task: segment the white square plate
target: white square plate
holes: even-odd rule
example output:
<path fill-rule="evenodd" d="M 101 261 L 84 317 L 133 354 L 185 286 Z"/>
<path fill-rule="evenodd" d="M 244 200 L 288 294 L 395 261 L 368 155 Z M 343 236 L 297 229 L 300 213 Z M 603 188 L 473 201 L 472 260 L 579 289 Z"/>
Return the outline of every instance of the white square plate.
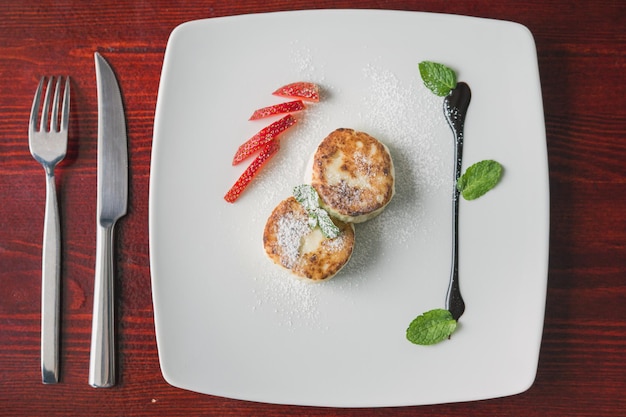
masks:
<path fill-rule="evenodd" d="M 341 407 L 399 406 L 476 400 L 523 393 L 535 379 L 542 331 L 548 266 L 549 190 L 544 120 L 536 53 L 531 33 L 516 23 L 466 17 L 412 12 L 360 10 L 318 10 L 224 17 L 184 23 L 173 31 L 167 45 L 156 111 L 150 185 L 150 254 L 157 341 L 164 379 L 176 387 L 214 395 L 262 402 Z M 356 226 L 356 249 L 350 262 L 335 279 L 319 284 L 302 283 L 270 262 L 262 249 L 263 226 L 272 209 L 303 181 L 306 162 L 322 138 L 340 126 L 368 132 L 389 146 L 396 166 L 397 179 L 395 199 L 379 217 Z M 505 167 L 504 175 L 497 187 L 476 201 L 460 201 L 460 281 L 467 308 L 452 338 L 429 348 L 407 342 L 404 330 L 415 316 L 434 308 L 443 308 L 450 269 L 453 136 L 443 117 L 442 101 L 423 86 L 417 64 L 425 59 L 450 65 L 473 91 L 465 126 L 464 168 L 482 159 L 496 159 Z M 237 146 L 275 119 L 248 121 L 254 109 L 285 101 L 271 94 L 276 88 L 294 81 L 313 81 L 322 87 L 322 99 L 297 115 L 298 123 L 281 137 L 281 149 L 234 205 L 222 198 L 248 164 L 230 165 Z"/>

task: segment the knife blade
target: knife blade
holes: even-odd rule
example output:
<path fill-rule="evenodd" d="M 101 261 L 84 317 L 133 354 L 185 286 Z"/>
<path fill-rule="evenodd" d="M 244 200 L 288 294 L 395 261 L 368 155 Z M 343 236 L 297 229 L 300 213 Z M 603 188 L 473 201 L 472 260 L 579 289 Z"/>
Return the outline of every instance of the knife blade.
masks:
<path fill-rule="evenodd" d="M 106 60 L 97 51 L 94 56 L 96 73 L 98 104 L 98 145 L 97 168 L 97 214 L 96 259 L 89 378 L 89 384 L 97 389 L 115 385 L 114 307 L 114 281 L 115 271 L 113 250 L 114 246 L 114 230 L 117 220 L 126 214 L 128 199 L 128 159 L 126 126 L 120 90 L 115 75 Z"/>

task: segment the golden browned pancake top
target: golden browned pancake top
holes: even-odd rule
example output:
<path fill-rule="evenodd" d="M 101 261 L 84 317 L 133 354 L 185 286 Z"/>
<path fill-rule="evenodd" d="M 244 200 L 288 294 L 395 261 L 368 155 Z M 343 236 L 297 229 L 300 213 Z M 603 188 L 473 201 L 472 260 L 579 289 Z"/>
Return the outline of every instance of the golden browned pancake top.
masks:
<path fill-rule="evenodd" d="M 353 222 L 358 222 L 366 220 L 379 213 L 390 201 L 394 193 L 394 178 L 395 174 L 392 159 L 386 146 L 376 139 L 366 133 L 344 128 L 340 128 L 329 134 L 320 144 L 314 156 L 312 167 L 312 185 L 317 191 L 324 207 L 334 216 L 344 221 Z"/>
<path fill-rule="evenodd" d="M 264 231 L 263 242 L 266 253 L 274 262 L 292 271 L 295 275 L 315 281 L 321 281 L 332 277 L 349 261 L 354 245 L 354 229 L 352 225 L 337 221 L 335 223 L 341 231 L 338 237 L 331 239 L 322 236 L 319 228 L 311 229 L 308 224 L 308 215 L 306 211 L 292 196 L 281 202 L 273 211 L 267 221 Z"/>

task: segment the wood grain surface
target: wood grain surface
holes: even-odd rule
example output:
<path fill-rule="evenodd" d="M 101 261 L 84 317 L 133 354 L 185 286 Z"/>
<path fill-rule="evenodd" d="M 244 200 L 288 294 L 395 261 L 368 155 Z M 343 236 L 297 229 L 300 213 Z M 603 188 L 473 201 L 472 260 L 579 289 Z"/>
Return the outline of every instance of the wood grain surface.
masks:
<path fill-rule="evenodd" d="M 312 416 L 617 416 L 626 415 L 626 103 L 626 4 L 623 0 L 559 1 L 400 1 L 294 0 L 190 1 L 176 0 L 96 1 L 66 0 L 25 2 L 0 0 L 0 416 Z M 169 386 L 160 374 L 155 337 L 150 284 L 148 233 L 148 200 L 153 119 L 163 57 L 169 33 L 179 24 L 193 19 L 282 10 L 354 7 L 442 12 L 515 21 L 528 27 L 534 35 L 538 52 L 547 133 L 551 196 L 550 257 L 545 324 L 536 381 L 527 392 L 510 397 L 476 402 L 400 408 L 344 409 L 284 406 L 233 400 L 192 393 Z M 93 52 L 100 51 L 120 75 L 120 85 L 124 95 L 130 150 L 130 202 L 128 215 L 119 222 L 116 247 L 118 270 L 116 316 L 119 381 L 115 388 L 95 390 L 87 385 L 95 248 L 97 104 Z M 62 267 L 61 382 L 55 385 L 41 385 L 39 358 L 41 247 L 45 191 L 44 172 L 28 151 L 27 125 L 32 99 L 40 75 L 68 74 L 73 80 L 69 154 L 57 170 L 63 242 Z"/>

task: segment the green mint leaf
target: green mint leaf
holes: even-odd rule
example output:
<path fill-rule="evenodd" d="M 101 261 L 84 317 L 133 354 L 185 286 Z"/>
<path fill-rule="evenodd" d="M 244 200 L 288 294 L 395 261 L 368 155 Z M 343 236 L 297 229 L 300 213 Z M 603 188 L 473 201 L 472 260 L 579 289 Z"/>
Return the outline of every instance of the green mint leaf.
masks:
<path fill-rule="evenodd" d="M 324 236 L 332 239 L 337 237 L 340 233 L 339 228 L 335 225 L 327 212 L 320 207 L 319 196 L 315 188 L 308 184 L 304 184 L 294 187 L 293 192 L 294 197 L 303 207 L 307 212 L 309 216 L 308 224 L 311 229 L 319 226 Z"/>
<path fill-rule="evenodd" d="M 467 200 L 472 200 L 480 197 L 493 188 L 497 184 L 501 177 L 503 169 L 501 164 L 493 160 L 483 160 L 469 167 L 457 182 L 457 188 L 462 195 Z"/>
<path fill-rule="evenodd" d="M 307 184 L 297 185 L 293 190 L 293 194 L 296 200 L 308 211 L 310 211 L 319 208 L 319 196 L 316 190 L 311 185 Z"/>
<path fill-rule="evenodd" d="M 423 61 L 418 64 L 420 74 L 425 86 L 438 96 L 444 96 L 448 95 L 450 91 L 456 87 L 457 81 L 455 72 L 448 67 L 442 64 L 429 61 Z"/>
<path fill-rule="evenodd" d="M 413 320 L 407 329 L 406 334 L 406 338 L 412 343 L 420 345 L 432 345 L 440 342 L 448 338 L 456 330 L 457 322 L 453 318 L 451 313 L 447 310 L 443 309 L 435 309 L 424 313 Z"/>
<path fill-rule="evenodd" d="M 321 230 L 323 235 L 328 238 L 333 239 L 339 236 L 340 230 L 333 222 L 329 215 L 324 209 L 319 208 L 315 211 L 315 215 L 318 224 Z"/>

